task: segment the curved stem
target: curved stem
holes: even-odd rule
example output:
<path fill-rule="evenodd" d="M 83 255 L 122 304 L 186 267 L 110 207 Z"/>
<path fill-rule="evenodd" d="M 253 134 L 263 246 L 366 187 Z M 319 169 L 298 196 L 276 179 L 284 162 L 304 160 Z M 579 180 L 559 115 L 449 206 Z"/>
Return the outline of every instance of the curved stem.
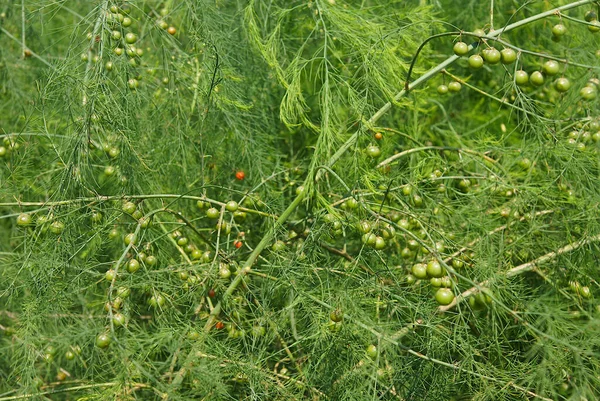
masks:
<path fill-rule="evenodd" d="M 411 90 L 427 81 L 434 76 L 459 59 L 459 56 L 454 55 L 449 57 L 444 61 L 433 68 L 411 83 L 395 95 L 393 99 L 385 104 L 364 123 L 367 125 L 372 125 L 382 117 L 392 106 L 392 102 L 397 102 Z M 524 19 L 504 27 L 500 29 L 489 32 L 484 38 L 491 39 L 498 37 L 503 33 L 555 14 L 559 12 L 574 8 L 594 2 L 594 0 L 580 0 Z M 361 126 L 338 150 L 331 158 L 327 164 L 331 168 L 339 159 L 356 141 L 360 134 L 364 132 L 365 127 Z M 473 45 L 469 47 L 472 49 Z"/>
<path fill-rule="evenodd" d="M 386 127 L 372 127 L 371 129 L 375 131 L 386 131 L 391 132 L 395 134 L 397 134 L 413 142 L 419 146 L 424 146 L 423 144 L 416 139 L 412 137 L 408 134 L 404 133 L 392 128 Z"/>
<path fill-rule="evenodd" d="M 395 154 L 381 162 L 375 167 L 380 168 L 389 164 L 398 159 L 409 154 L 415 153 L 426 150 L 451 150 L 478 156 L 491 163 L 495 164 L 496 166 L 498 162 L 494 159 L 479 152 L 474 151 L 469 149 L 449 147 L 439 146 L 425 146 L 421 147 L 408 149 L 402 152 Z"/>
<path fill-rule="evenodd" d="M 407 76 L 404 87 L 404 90 L 408 92 L 410 88 L 409 87 L 410 79 L 414 66 L 419 55 L 425 45 L 431 41 L 440 37 L 460 35 L 462 32 L 449 32 L 433 35 L 426 39 L 418 48 L 412 60 L 408 71 Z M 471 50 L 475 45 L 471 45 L 468 50 Z M 456 56 L 457 58 L 460 56 Z"/>
<path fill-rule="evenodd" d="M 560 14 L 560 17 L 577 23 L 584 25 L 590 26 L 597 27 L 597 25 L 589 22 L 572 17 L 568 16 L 569 15 Z"/>

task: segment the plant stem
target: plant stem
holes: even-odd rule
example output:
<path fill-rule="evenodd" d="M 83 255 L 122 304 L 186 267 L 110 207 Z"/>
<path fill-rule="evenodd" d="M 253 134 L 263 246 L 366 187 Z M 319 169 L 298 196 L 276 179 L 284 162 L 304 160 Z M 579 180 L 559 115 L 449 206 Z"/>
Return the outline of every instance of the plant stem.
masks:
<path fill-rule="evenodd" d="M 549 261 L 565 253 L 567 253 L 594 242 L 600 242 L 600 234 L 589 238 L 569 244 L 555 251 L 550 252 L 531 261 L 515 267 L 505 272 L 504 275 L 508 278 L 536 269 L 540 265 Z M 438 307 L 438 312 L 445 312 L 453 308 L 458 304 L 470 296 L 478 292 L 483 287 L 488 286 L 491 280 L 485 280 L 458 295 L 450 304 Z"/>
<path fill-rule="evenodd" d="M 84 385 L 77 386 L 56 390 L 48 391 L 32 394 L 26 394 L 14 396 L 4 397 L 0 398 L 0 401 L 7 401 L 23 399 L 37 397 L 45 395 L 60 393 L 75 391 L 94 388 L 115 386 L 119 383 L 113 382 L 107 382 L 109 383 L 104 383 Z"/>
<path fill-rule="evenodd" d="M 253 251 L 246 261 L 236 277 L 231 283 L 223 295 L 224 299 L 230 296 L 243 280 L 245 276 L 250 270 L 252 266 L 262 251 L 273 239 L 278 228 L 286 222 L 288 218 L 294 211 L 304 198 L 305 194 L 303 190 L 281 215 L 273 227 L 270 228 Z M 220 300 L 215 306 L 205 326 L 205 331 L 210 331 L 221 310 L 222 304 Z"/>
<path fill-rule="evenodd" d="M 54 70 L 56 70 L 56 68 L 51 64 L 43 58 L 36 53 L 30 50 L 32 56 L 42 62 L 47 66 Z M 0 26 L 0 31 L 1 31 L 11 39 L 12 39 L 17 42 L 22 44 L 23 48 L 24 46 L 19 39 L 14 36 L 4 28 Z"/>
<path fill-rule="evenodd" d="M 171 194 L 148 194 L 144 195 L 126 195 L 108 196 L 86 197 L 79 198 L 60 201 L 38 202 L 6 202 L 0 203 L 0 207 L 13 206 L 23 207 L 32 206 L 47 207 L 62 206 L 80 202 L 102 202 L 114 200 L 135 199 L 176 199 L 201 200 L 221 207 L 225 206 L 225 203 L 202 196 Z M 238 210 L 266 217 L 276 218 L 278 216 L 256 210 L 243 207 L 240 206 Z M 0 217 L 0 219 L 8 217 L 4 215 Z"/>
<path fill-rule="evenodd" d="M 370 118 L 366 121 L 366 125 L 370 126 L 380 119 L 385 113 L 391 109 L 393 103 L 397 102 L 411 90 L 419 86 L 434 76 L 459 59 L 459 56 L 453 55 L 427 72 L 408 85 L 394 96 L 393 100 L 385 104 Z M 580 0 L 530 17 L 514 23 L 500 29 L 489 32 L 484 38 L 494 39 L 502 33 L 509 31 L 530 23 L 569 9 L 591 3 L 595 0 Z M 364 132 L 365 128 L 361 127 L 347 140 L 331 158 L 327 164 L 331 168 L 339 159 L 356 141 L 360 134 Z M 474 47 L 470 44 L 469 48 L 470 50 Z"/>
<path fill-rule="evenodd" d="M 490 29 L 493 30 L 494 22 L 494 0 L 490 0 Z"/>
<path fill-rule="evenodd" d="M 551 401 L 553 400 L 541 396 L 527 389 L 512 382 L 503 383 L 500 379 L 475 372 L 461 367 L 457 364 L 450 363 L 430 357 L 405 346 L 396 341 L 406 335 L 408 330 L 412 330 L 420 325 L 420 321 L 417 321 L 406 327 L 391 337 L 381 333 L 370 326 L 355 319 L 344 313 L 344 319 L 351 321 L 360 327 L 372 333 L 380 340 L 390 343 L 403 349 L 408 353 L 421 359 L 446 367 L 492 381 L 505 384 L 510 386 L 531 396 L 542 399 L 546 401 Z M 302 294 L 306 296 L 314 301 L 330 310 L 333 309 L 332 306 L 307 293 Z"/>
<path fill-rule="evenodd" d="M 22 33 L 21 37 L 22 53 L 23 57 L 25 57 L 25 52 L 27 48 L 26 43 L 25 27 L 26 23 L 25 18 L 25 0 L 21 0 L 21 27 Z"/>
<path fill-rule="evenodd" d="M 252 266 L 266 246 L 272 241 L 278 228 L 287 221 L 290 215 L 294 212 L 296 208 L 303 200 L 306 192 L 302 191 L 281 215 L 273 227 L 271 227 L 254 249 L 235 278 L 230 284 L 223 295 L 223 299 L 228 298 L 242 282 L 246 274 L 250 273 Z M 194 348 L 188 355 L 182 368 L 177 373 L 176 377 L 173 381 L 173 386 L 178 387 L 182 382 L 186 372 L 189 370 L 193 362 Z M 204 329 L 205 333 L 210 331 L 219 315 L 222 307 L 222 301 L 218 301 L 214 308 L 211 310 L 210 315 L 205 325 Z"/>
<path fill-rule="evenodd" d="M 491 163 L 497 166 L 498 162 L 497 161 L 479 152 L 468 149 L 457 148 L 440 146 L 423 146 L 425 147 L 412 148 L 395 154 L 381 162 L 375 167 L 380 168 L 391 163 L 396 160 L 406 155 L 426 150 L 452 150 L 456 151 L 460 153 L 465 153 L 478 156 Z"/>
<path fill-rule="evenodd" d="M 460 255 L 479 242 L 483 237 L 479 237 L 469 243 L 449 256 L 443 261 L 446 263 L 450 263 L 452 259 Z M 504 230 L 513 225 L 519 222 L 526 220 L 525 215 L 517 220 L 515 220 L 507 224 L 498 227 L 494 229 L 487 233 L 486 237 L 490 236 Z M 553 213 L 553 210 L 544 210 L 535 213 L 533 217 L 537 217 Z"/>
<path fill-rule="evenodd" d="M 468 88 L 477 92 L 484 96 L 488 97 L 497 102 L 501 104 L 509 107 L 524 113 L 546 121 L 558 121 L 540 115 L 528 110 L 510 103 L 492 95 L 480 89 L 475 86 L 471 85 L 464 80 L 450 73 L 446 69 L 441 72 L 449 76 L 456 81 L 460 83 Z"/>

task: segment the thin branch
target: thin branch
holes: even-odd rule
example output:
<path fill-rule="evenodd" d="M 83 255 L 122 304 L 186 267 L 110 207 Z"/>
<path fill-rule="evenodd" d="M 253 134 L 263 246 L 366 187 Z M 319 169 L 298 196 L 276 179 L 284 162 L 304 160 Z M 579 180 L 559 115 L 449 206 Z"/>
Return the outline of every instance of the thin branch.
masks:
<path fill-rule="evenodd" d="M 510 386 L 531 396 L 547 401 L 552 401 L 552 400 L 537 394 L 527 389 L 512 382 L 506 382 L 494 377 L 481 374 L 468 369 L 463 368 L 458 364 L 453 364 L 430 357 L 405 346 L 400 343 L 394 338 L 381 333 L 373 328 L 371 325 L 368 325 L 357 320 L 346 314 L 344 314 L 344 319 L 351 321 L 355 324 L 373 334 L 379 339 L 390 343 L 403 349 L 408 353 L 421 359 L 446 367 L 459 371 L 464 372 L 477 377 Z M 332 306 L 309 294 L 303 292 L 303 294 L 319 304 L 332 311 Z M 405 332 L 419 326 L 419 320 L 402 329 L 399 333 L 401 333 L 400 338 L 407 333 Z"/>
<path fill-rule="evenodd" d="M 25 53 L 27 49 L 26 42 L 26 37 L 25 28 L 26 24 L 25 15 L 25 0 L 21 0 L 21 29 L 22 33 L 21 38 L 22 53 L 23 57 L 25 57 Z"/>
<path fill-rule="evenodd" d="M 374 272 L 366 266 L 360 263 L 357 263 L 357 261 L 344 250 L 340 250 L 332 247 L 328 245 L 323 242 L 322 241 L 319 245 L 331 253 L 335 254 L 342 257 L 352 263 L 356 263 L 360 268 L 366 272 L 372 274 L 374 274 Z"/>
<path fill-rule="evenodd" d="M 469 243 L 449 256 L 443 262 L 448 263 L 454 258 L 461 255 L 461 254 L 469 249 L 482 240 L 483 237 L 479 237 Z M 526 221 L 527 217 L 523 216 L 518 219 L 504 225 L 498 227 L 494 229 L 487 233 L 487 237 L 488 236 L 492 235 L 504 230 L 518 222 Z M 553 213 L 553 210 L 545 210 L 534 213 L 533 217 L 537 217 Z"/>
<path fill-rule="evenodd" d="M 547 262 L 563 254 L 567 253 L 594 242 L 600 241 L 600 234 L 580 241 L 569 244 L 555 251 L 550 252 L 531 261 L 515 267 L 505 272 L 504 275 L 508 278 L 530 271 L 535 270 L 538 266 Z M 470 296 L 480 291 L 481 288 L 489 285 L 491 280 L 488 279 L 483 281 L 458 295 L 450 304 L 441 306 L 438 309 L 439 312 L 445 312 L 453 308 L 458 304 Z"/>
<path fill-rule="evenodd" d="M 106 382 L 108 383 L 103 383 L 84 385 L 77 386 L 54 390 L 42 392 L 31 394 L 26 394 L 14 396 L 5 397 L 1 397 L 0 401 L 8 401 L 24 399 L 60 393 L 71 392 L 81 390 L 97 388 L 106 387 L 111 387 L 119 384 L 115 382 Z M 139 383 L 135 386 L 141 386 Z M 146 384 L 142 386 L 147 387 Z"/>
<path fill-rule="evenodd" d="M 451 150 L 478 156 L 491 163 L 497 166 L 498 162 L 496 160 L 486 155 L 479 152 L 468 149 L 439 146 L 426 146 L 422 147 L 408 149 L 402 152 L 395 154 L 381 162 L 375 167 L 380 168 L 400 158 L 409 154 L 419 152 L 425 150 Z"/>
<path fill-rule="evenodd" d="M 223 207 L 226 203 L 202 196 L 198 196 L 174 194 L 148 194 L 144 195 L 129 195 L 107 196 L 85 197 L 67 200 L 59 201 L 33 202 L 4 202 L 0 203 L 0 207 L 12 206 L 25 207 L 29 206 L 46 207 L 50 207 L 70 205 L 75 203 L 102 202 L 114 200 L 133 199 L 138 199 L 142 200 L 147 199 L 178 199 L 199 200 Z M 257 210 L 247 208 L 240 206 L 238 210 L 253 214 L 256 214 L 265 217 L 277 218 L 277 216 Z M 0 217 L 0 219 L 8 217 L 4 215 Z"/>
<path fill-rule="evenodd" d="M 490 29 L 493 30 L 494 22 L 494 0 L 490 0 Z"/>
<path fill-rule="evenodd" d="M 56 70 L 56 67 L 55 67 L 50 63 L 43 58 L 41 56 L 29 49 L 30 53 L 31 51 L 31 56 L 32 56 L 54 70 Z M 1 31 L 5 34 L 11 39 L 19 43 L 24 47 L 24 46 L 20 40 L 14 36 L 4 28 L 0 25 L 0 31 Z"/>

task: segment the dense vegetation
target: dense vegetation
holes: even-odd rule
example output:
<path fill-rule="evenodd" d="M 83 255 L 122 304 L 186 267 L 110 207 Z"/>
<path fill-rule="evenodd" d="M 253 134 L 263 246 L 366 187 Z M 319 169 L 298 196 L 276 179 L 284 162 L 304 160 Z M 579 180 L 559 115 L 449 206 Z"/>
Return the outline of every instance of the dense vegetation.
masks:
<path fill-rule="evenodd" d="M 595 400 L 600 398 L 600 287 L 598 281 L 600 246 L 599 4 L 595 1 L 431 0 L 72 0 L 17 0 L 0 2 L 0 400 L 251 400 Z"/>

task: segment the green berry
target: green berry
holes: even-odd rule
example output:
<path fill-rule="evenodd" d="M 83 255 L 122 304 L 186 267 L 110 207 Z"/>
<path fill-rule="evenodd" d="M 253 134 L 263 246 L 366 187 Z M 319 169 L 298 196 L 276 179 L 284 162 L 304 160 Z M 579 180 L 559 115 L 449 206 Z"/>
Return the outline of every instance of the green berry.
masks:
<path fill-rule="evenodd" d="M 374 158 L 380 157 L 381 151 L 378 146 L 373 145 L 371 145 L 366 148 L 366 153 L 369 157 Z"/>
<path fill-rule="evenodd" d="M 584 17 L 585 21 L 590 22 L 594 21 L 598 19 L 598 16 L 596 12 L 592 10 L 590 10 L 586 12 Z"/>
<path fill-rule="evenodd" d="M 501 59 L 502 63 L 507 65 L 512 63 L 516 61 L 517 57 L 517 54 L 513 49 L 509 48 L 505 48 L 501 50 Z"/>
<path fill-rule="evenodd" d="M 483 57 L 485 61 L 486 62 L 493 65 L 498 64 L 501 60 L 501 55 L 500 51 L 492 47 L 491 48 L 485 49 L 482 52 Z"/>
<path fill-rule="evenodd" d="M 545 80 L 544 76 L 541 72 L 537 71 L 534 71 L 530 76 L 530 82 L 534 85 L 536 86 L 540 86 L 544 84 L 544 80 Z"/>
<path fill-rule="evenodd" d="M 449 305 L 453 301 L 455 297 L 453 291 L 448 288 L 441 288 L 436 291 L 435 297 L 436 301 L 441 305 Z"/>
<path fill-rule="evenodd" d="M 206 216 L 209 218 L 213 219 L 217 219 L 220 215 L 220 213 L 218 209 L 210 207 L 206 212 Z"/>
<path fill-rule="evenodd" d="M 378 351 L 376 346 L 372 344 L 368 346 L 366 350 L 366 353 L 369 358 L 374 359 L 377 357 Z"/>
<path fill-rule="evenodd" d="M 478 54 L 474 54 L 469 57 L 468 62 L 469 66 L 474 69 L 478 69 L 482 68 L 484 63 L 484 59 L 479 55 Z"/>
<path fill-rule="evenodd" d="M 111 341 L 110 336 L 108 333 L 102 333 L 97 336 L 96 341 L 96 345 L 100 348 L 106 348 L 110 345 Z"/>
<path fill-rule="evenodd" d="M 570 80 L 564 77 L 561 77 L 556 80 L 555 85 L 555 89 L 559 92 L 564 92 L 568 91 L 571 86 Z"/>
<path fill-rule="evenodd" d="M 517 85 L 522 86 L 528 83 L 529 81 L 529 75 L 526 71 L 522 70 L 519 70 L 515 72 L 515 77 L 514 75 L 515 82 Z"/>
<path fill-rule="evenodd" d="M 461 41 L 455 43 L 453 49 L 454 53 L 459 56 L 463 56 L 467 54 L 469 51 L 469 46 L 465 43 Z"/>
<path fill-rule="evenodd" d="M 543 64 L 542 69 L 545 74 L 549 76 L 557 75 L 560 70 L 560 66 L 558 62 L 554 60 L 548 60 Z"/>
<path fill-rule="evenodd" d="M 32 224 L 32 219 L 31 215 L 26 213 L 21 213 L 17 218 L 17 225 L 22 226 L 28 226 Z"/>
<path fill-rule="evenodd" d="M 226 205 L 226 209 L 231 212 L 235 212 L 238 208 L 239 207 L 237 202 L 233 201 L 228 201 Z"/>
<path fill-rule="evenodd" d="M 580 95 L 584 100 L 588 101 L 596 99 L 597 95 L 597 90 L 595 87 L 589 86 L 584 86 L 580 91 Z"/>
<path fill-rule="evenodd" d="M 129 44 L 134 44 L 137 40 L 137 35 L 131 32 L 130 32 L 125 35 L 125 42 Z"/>
<path fill-rule="evenodd" d="M 448 84 L 448 90 L 451 92 L 455 93 L 460 91 L 462 86 L 460 82 L 454 81 L 453 81 Z"/>
<path fill-rule="evenodd" d="M 566 26 L 562 24 L 557 24 L 552 27 L 552 32 L 553 36 L 558 37 L 560 37 L 566 34 L 567 30 Z"/>

